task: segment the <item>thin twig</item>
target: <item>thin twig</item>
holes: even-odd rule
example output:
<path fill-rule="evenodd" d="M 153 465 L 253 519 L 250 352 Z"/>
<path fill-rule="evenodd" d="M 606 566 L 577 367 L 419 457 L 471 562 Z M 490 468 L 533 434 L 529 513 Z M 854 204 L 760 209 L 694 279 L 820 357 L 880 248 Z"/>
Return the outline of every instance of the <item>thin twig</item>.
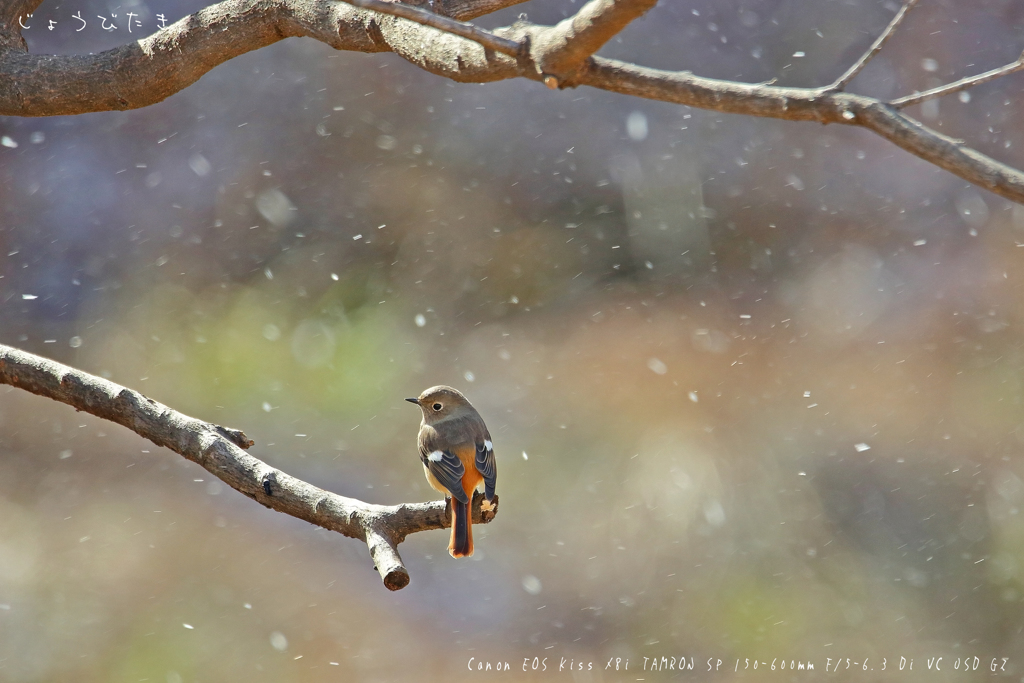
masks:
<path fill-rule="evenodd" d="M 918 0 L 908 0 L 897 13 L 883 32 L 874 42 L 866 53 L 828 88 L 832 90 L 841 90 L 860 73 L 867 64 L 881 49 L 889 39 L 911 9 L 917 4 Z"/>
<path fill-rule="evenodd" d="M 470 24 L 446 17 L 415 7 L 398 2 L 387 2 L 383 0 L 340 0 L 346 3 L 360 8 L 398 17 L 448 33 L 462 37 L 480 44 L 490 50 L 514 57 L 518 55 L 521 45 L 516 41 L 501 37 Z"/>
<path fill-rule="evenodd" d="M 974 76 L 965 78 L 952 83 L 890 101 L 889 105 L 896 108 L 901 108 L 912 105 L 931 99 L 967 89 L 1024 69 L 1024 55 L 1016 61 L 996 69 Z"/>

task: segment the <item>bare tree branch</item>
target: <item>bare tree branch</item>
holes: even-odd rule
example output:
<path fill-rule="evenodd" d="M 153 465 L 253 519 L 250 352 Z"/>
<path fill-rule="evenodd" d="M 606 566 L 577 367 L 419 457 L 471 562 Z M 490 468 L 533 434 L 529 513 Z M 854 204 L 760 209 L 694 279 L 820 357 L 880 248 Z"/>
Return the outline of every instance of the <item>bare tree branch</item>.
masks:
<path fill-rule="evenodd" d="M 824 124 L 835 123 L 865 127 L 913 154 L 985 189 L 1016 202 L 1024 202 L 1024 173 L 995 160 L 929 128 L 874 98 L 823 89 L 785 88 L 755 84 L 745 84 L 701 78 L 686 72 L 667 72 L 596 57 L 577 83 L 644 98 L 660 100 L 723 112 L 798 121 L 816 121 Z"/>
<path fill-rule="evenodd" d="M 0 382 L 58 401 L 128 428 L 159 446 L 166 447 L 203 467 L 231 487 L 269 508 L 366 542 L 372 559 L 387 588 L 397 591 L 409 584 L 409 576 L 396 547 L 411 533 L 450 527 L 450 512 L 443 501 L 387 506 L 371 504 L 325 491 L 274 468 L 245 452 L 253 443 L 241 431 L 229 429 L 184 415 L 135 391 L 51 360 L 0 344 Z M 481 510 L 482 493 L 473 500 L 473 522 L 488 523 L 497 512 L 497 496 L 492 510 Z"/>
<path fill-rule="evenodd" d="M 942 86 L 889 101 L 890 107 L 901 108 L 922 102 L 931 99 L 967 89 L 1024 69 L 1024 54 L 1017 61 L 998 68 Z"/>
<path fill-rule="evenodd" d="M 893 34 L 910 10 L 917 4 L 918 0 L 908 0 L 899 10 L 886 28 L 873 43 L 865 54 L 830 86 L 830 90 L 841 90 L 860 73 L 867 64 L 881 49 Z"/>
<path fill-rule="evenodd" d="M 454 35 L 444 17 L 463 19 L 517 4 L 520 0 L 410 0 L 418 9 L 386 7 L 387 15 L 331 0 L 223 0 L 138 42 L 92 56 L 38 56 L 0 40 L 0 115 L 41 116 L 144 107 L 163 99 L 198 80 L 202 74 L 230 58 L 291 36 L 309 36 L 340 50 L 371 52 L 391 51 L 427 71 L 458 81 L 480 83 L 523 77 L 562 88 L 584 85 L 638 97 L 677 103 L 717 111 L 788 120 L 863 126 L 924 160 L 1012 201 L 1024 203 L 1024 174 L 935 131 L 898 112 L 898 108 L 1016 71 L 1018 63 L 946 87 L 887 102 L 843 92 L 842 88 L 871 59 L 917 0 L 909 0 L 865 55 L 833 85 L 821 88 L 780 88 L 769 83 L 749 84 L 702 78 L 687 72 L 663 71 L 594 56 L 592 52 L 654 4 L 654 0 L 591 0 L 574 16 L 552 27 L 521 22 L 488 32 L 458 24 L 460 35 Z M 504 52 L 486 47 L 479 40 L 504 48 Z M 413 21 L 431 21 L 428 27 Z"/>
<path fill-rule="evenodd" d="M 310 36 L 337 49 L 365 52 L 394 51 L 433 73 L 464 81 L 487 82 L 516 76 L 516 60 L 487 54 L 481 46 L 458 37 L 329 0 L 284 0 L 275 3 L 258 0 L 223 0 L 134 43 L 92 55 L 33 55 L 20 48 L 0 52 L 0 115 L 35 116 L 70 115 L 89 112 L 134 109 L 152 105 L 196 82 L 202 75 L 231 58 L 293 36 Z M 517 0 L 505 0 L 504 7 L 516 4 Z M 465 1 L 458 9 L 472 9 Z"/>

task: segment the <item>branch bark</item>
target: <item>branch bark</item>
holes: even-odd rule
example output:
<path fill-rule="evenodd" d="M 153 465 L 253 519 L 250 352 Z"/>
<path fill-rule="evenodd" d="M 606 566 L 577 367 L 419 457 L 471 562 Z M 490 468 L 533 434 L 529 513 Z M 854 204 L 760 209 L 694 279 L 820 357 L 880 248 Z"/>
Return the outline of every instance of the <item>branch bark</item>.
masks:
<path fill-rule="evenodd" d="M 392 51 L 429 72 L 457 81 L 480 83 L 522 77 L 560 88 L 587 86 L 648 99 L 666 101 L 715 111 L 783 119 L 864 127 L 924 160 L 1010 200 L 1024 204 L 1024 173 L 930 129 L 897 110 L 902 107 L 1020 70 L 1017 63 L 943 87 L 890 102 L 846 93 L 842 89 L 879 50 L 917 0 L 909 0 L 869 50 L 832 85 L 818 88 L 789 88 L 702 78 L 687 71 L 661 71 L 592 55 L 595 50 L 654 4 L 655 0 L 591 0 L 575 15 L 551 27 L 523 22 L 489 31 L 444 20 L 467 20 L 524 0 L 411 0 L 405 4 L 374 2 L 385 14 L 330 0 L 223 0 L 142 40 L 97 55 L 43 56 L 26 53 L 15 24 L 0 25 L 0 115 L 43 116 L 144 107 L 163 99 L 195 82 L 201 75 L 230 58 L 294 35 L 315 38 L 337 49 L 370 52 Z M 12 0 L 12 5 L 31 6 L 36 0 Z"/>
<path fill-rule="evenodd" d="M 5 25 L 16 25 L 19 17 L 24 17 L 34 12 L 42 2 L 42 0 L 8 0 L 5 2 L 0 2 L 0 21 Z"/>
<path fill-rule="evenodd" d="M 0 382 L 67 404 L 77 409 L 124 426 L 156 444 L 169 449 L 198 464 L 236 490 L 269 508 L 366 542 L 374 564 L 388 590 L 398 590 L 408 585 L 410 578 L 396 547 L 409 535 L 416 532 L 451 527 L 450 514 L 444 501 L 383 506 L 337 495 L 298 479 L 270 466 L 246 452 L 253 443 L 244 433 L 184 415 L 135 391 L 51 360 L 0 344 Z M 477 494 L 473 501 L 473 523 L 488 523 L 497 513 L 497 496 L 492 510 L 481 510 L 482 494 Z"/>

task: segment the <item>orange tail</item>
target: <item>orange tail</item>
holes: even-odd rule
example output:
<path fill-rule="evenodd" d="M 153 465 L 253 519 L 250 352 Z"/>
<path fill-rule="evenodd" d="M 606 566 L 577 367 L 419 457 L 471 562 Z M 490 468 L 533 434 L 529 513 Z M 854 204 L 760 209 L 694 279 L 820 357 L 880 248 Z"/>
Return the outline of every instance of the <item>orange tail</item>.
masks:
<path fill-rule="evenodd" d="M 455 558 L 468 557 L 472 555 L 474 550 L 472 532 L 472 523 L 470 510 L 468 505 L 452 498 L 452 529 L 450 542 L 448 550 L 451 556 Z"/>

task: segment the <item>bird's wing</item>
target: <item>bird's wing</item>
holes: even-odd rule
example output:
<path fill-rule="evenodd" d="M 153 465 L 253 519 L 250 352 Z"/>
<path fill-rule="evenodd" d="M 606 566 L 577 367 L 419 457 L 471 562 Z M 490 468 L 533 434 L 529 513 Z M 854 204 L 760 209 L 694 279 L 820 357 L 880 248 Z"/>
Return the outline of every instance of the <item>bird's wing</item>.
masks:
<path fill-rule="evenodd" d="M 485 433 L 484 438 L 476 444 L 475 464 L 476 468 L 484 478 L 485 488 L 485 496 L 487 500 L 494 500 L 496 484 L 496 461 L 489 433 Z"/>
<path fill-rule="evenodd" d="M 469 499 L 462 486 L 462 478 L 465 473 L 465 469 L 461 461 L 455 454 L 448 450 L 432 449 L 426 443 L 421 445 L 420 456 L 424 465 L 437 481 L 448 490 L 452 498 L 463 503 L 468 503 Z"/>

